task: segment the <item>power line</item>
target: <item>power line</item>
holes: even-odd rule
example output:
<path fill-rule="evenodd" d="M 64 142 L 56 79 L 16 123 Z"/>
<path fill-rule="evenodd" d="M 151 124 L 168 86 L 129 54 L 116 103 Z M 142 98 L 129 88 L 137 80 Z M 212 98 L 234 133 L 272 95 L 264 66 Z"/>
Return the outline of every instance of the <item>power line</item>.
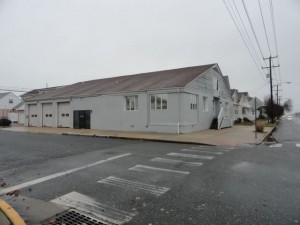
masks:
<path fill-rule="evenodd" d="M 272 55 L 270 46 L 269 41 L 269 39 L 267 33 L 264 19 L 261 5 L 260 0 L 258 0 L 260 11 L 262 19 L 264 30 L 265 34 L 268 47 L 270 55 Z"/>
<path fill-rule="evenodd" d="M 235 0 L 233 0 L 233 1 L 235 8 L 236 11 L 239 17 L 241 23 L 244 29 L 244 31 L 247 37 L 251 47 L 258 61 L 259 62 L 260 62 L 260 58 L 259 58 L 257 53 L 255 49 L 249 34 L 243 20 L 239 11 L 235 2 Z"/>
<path fill-rule="evenodd" d="M 234 23 L 240 35 L 241 36 L 244 43 L 252 59 L 260 72 L 260 74 L 261 74 L 264 81 L 265 81 L 265 80 L 260 68 L 255 60 L 253 55 L 243 35 L 242 34 L 241 29 L 240 31 L 239 27 L 234 19 L 234 18 L 226 2 L 224 1 L 226 0 L 223 0 L 224 3 L 230 16 Z"/>
<path fill-rule="evenodd" d="M 256 34 L 251 20 L 249 14 L 245 3 L 244 0 L 242 0 L 242 1 L 244 8 L 245 11 L 250 25 L 255 38 L 257 44 L 261 54 L 262 58 L 264 58 L 264 56 L 262 52 L 261 46 L 260 45 Z"/>

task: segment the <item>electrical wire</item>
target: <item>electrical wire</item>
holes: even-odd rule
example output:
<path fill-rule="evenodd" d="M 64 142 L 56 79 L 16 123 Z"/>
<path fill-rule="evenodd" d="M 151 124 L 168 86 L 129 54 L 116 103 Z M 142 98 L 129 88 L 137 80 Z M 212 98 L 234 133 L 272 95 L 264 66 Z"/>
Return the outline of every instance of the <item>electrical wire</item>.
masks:
<path fill-rule="evenodd" d="M 270 56 L 272 55 L 270 46 L 269 42 L 269 38 L 268 37 L 266 28 L 265 24 L 265 20 L 264 19 L 261 5 L 260 0 L 258 0 L 260 12 L 263 24 L 264 31 L 265 33 L 267 43 L 270 55 Z"/>
<path fill-rule="evenodd" d="M 243 6 L 248 19 L 249 24 L 250 24 L 253 34 L 255 38 L 256 42 L 261 54 L 261 57 L 264 58 L 264 56 L 259 42 L 255 31 L 254 28 L 253 24 L 252 23 L 251 19 L 249 15 L 249 12 L 248 11 L 245 3 L 244 0 L 242 0 Z"/>
<path fill-rule="evenodd" d="M 248 31 L 247 30 L 243 20 L 237 6 L 235 2 L 235 0 L 233 0 L 234 5 L 235 9 L 235 10 L 237 13 L 239 17 L 239 21 L 241 22 L 242 26 L 247 37 L 250 44 L 250 46 L 252 49 L 258 61 L 260 62 L 260 59 L 257 53 L 257 52 L 254 47 L 253 42 L 252 42 Z M 232 10 L 234 11 L 233 8 Z M 262 68 L 261 64 L 260 65 Z"/>
<path fill-rule="evenodd" d="M 262 73 L 262 72 L 255 59 L 254 58 L 254 57 L 246 41 L 235 20 L 234 19 L 234 18 L 225 0 L 223 0 L 224 5 L 225 5 L 228 12 L 236 27 L 240 35 L 241 36 L 244 43 L 253 61 L 257 67 L 259 71 L 262 76 L 262 78 L 265 82 L 264 75 Z"/>

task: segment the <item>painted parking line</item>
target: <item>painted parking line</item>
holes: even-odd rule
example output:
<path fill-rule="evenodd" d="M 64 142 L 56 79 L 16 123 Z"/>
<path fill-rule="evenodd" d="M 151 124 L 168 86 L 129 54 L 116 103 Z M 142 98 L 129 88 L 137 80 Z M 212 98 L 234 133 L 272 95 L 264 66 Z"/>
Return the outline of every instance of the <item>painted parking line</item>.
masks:
<path fill-rule="evenodd" d="M 273 144 L 268 147 L 274 148 L 278 148 L 282 147 L 282 144 L 276 143 L 277 144 Z"/>
<path fill-rule="evenodd" d="M 74 208 L 80 211 L 88 213 L 100 219 L 103 223 L 107 224 L 116 224 L 120 225 L 126 223 L 127 223 L 138 213 L 131 213 L 114 208 L 100 203 L 96 201 L 92 198 L 88 196 L 81 194 L 77 192 L 70 192 L 70 193 L 55 199 L 51 201 L 51 202 L 62 206 Z"/>
<path fill-rule="evenodd" d="M 199 155 L 187 154 L 179 153 L 171 152 L 173 153 L 169 153 L 166 155 L 173 156 L 188 158 L 199 159 L 211 160 L 215 158 L 214 156 L 207 156 Z"/>
<path fill-rule="evenodd" d="M 296 144 L 296 147 L 300 147 L 300 144 Z"/>
<path fill-rule="evenodd" d="M 97 181 L 97 183 L 101 183 L 115 186 L 123 188 L 133 189 L 137 189 L 148 192 L 157 196 L 163 195 L 166 192 L 170 190 L 169 188 L 156 186 L 129 180 L 124 179 L 113 176 L 111 176 L 104 179 Z"/>
<path fill-rule="evenodd" d="M 209 151 L 204 150 L 192 149 L 183 149 L 180 151 L 187 152 L 202 153 L 207 153 L 215 155 L 222 155 L 223 153 L 224 152 Z"/>
<path fill-rule="evenodd" d="M 60 177 L 85 169 L 114 160 L 131 155 L 131 153 L 125 153 L 127 154 L 123 154 L 108 158 L 103 160 L 97 161 L 93 163 L 83 166 L 75 168 L 61 172 L 43 177 L 30 181 L 20 184 L 8 188 L 2 189 L 0 191 L 0 195 L 5 194 L 12 191 L 27 187 L 37 184 L 53 179 Z"/>
<path fill-rule="evenodd" d="M 173 164 L 180 164 L 192 166 L 201 166 L 204 164 L 200 162 L 190 162 L 179 160 L 172 159 L 162 158 L 153 158 L 155 159 L 151 159 L 151 161 L 156 162 L 168 163 Z"/>
<path fill-rule="evenodd" d="M 164 172 L 175 173 L 184 175 L 188 175 L 190 172 L 185 171 L 171 170 L 168 169 L 155 167 L 142 165 L 137 165 L 131 168 L 128 169 L 131 170 L 142 172 L 148 172 L 159 171 Z"/>

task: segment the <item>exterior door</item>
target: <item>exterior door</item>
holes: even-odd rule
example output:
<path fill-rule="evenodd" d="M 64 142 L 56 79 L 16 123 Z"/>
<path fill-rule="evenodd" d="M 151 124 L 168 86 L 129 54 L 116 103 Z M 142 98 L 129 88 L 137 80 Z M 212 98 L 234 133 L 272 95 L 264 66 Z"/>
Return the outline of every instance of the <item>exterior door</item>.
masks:
<path fill-rule="evenodd" d="M 215 117 L 218 117 L 220 110 L 220 99 L 218 98 L 214 98 L 214 109 Z"/>
<path fill-rule="evenodd" d="M 70 103 L 68 102 L 64 102 L 62 103 L 58 103 L 58 127 L 62 127 L 69 128 L 70 126 L 71 121 L 70 120 Z"/>
<path fill-rule="evenodd" d="M 42 126 L 49 127 L 53 127 L 53 107 L 52 103 L 44 103 L 46 104 L 42 104 Z"/>
<path fill-rule="evenodd" d="M 38 113 L 37 109 L 37 105 L 35 104 L 31 104 L 33 105 L 28 105 L 28 126 L 38 126 L 38 119 L 37 115 Z"/>
<path fill-rule="evenodd" d="M 90 129 L 90 117 L 91 111 L 89 110 L 75 110 L 74 113 L 73 117 L 74 119 L 74 128 L 77 129 Z"/>

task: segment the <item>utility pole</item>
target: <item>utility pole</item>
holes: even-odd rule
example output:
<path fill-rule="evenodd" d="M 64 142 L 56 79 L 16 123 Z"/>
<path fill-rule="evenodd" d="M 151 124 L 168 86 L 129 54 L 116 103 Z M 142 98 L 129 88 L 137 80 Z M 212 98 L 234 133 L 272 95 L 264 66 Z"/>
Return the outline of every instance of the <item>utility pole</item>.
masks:
<path fill-rule="evenodd" d="M 274 123 L 274 109 L 273 94 L 272 76 L 272 68 L 277 67 L 279 67 L 279 65 L 275 66 L 272 66 L 272 60 L 273 58 L 277 58 L 278 56 L 273 57 L 271 56 L 268 58 L 262 58 L 265 60 L 269 60 L 269 67 L 262 67 L 262 69 L 266 69 L 268 68 L 270 72 L 269 71 L 270 77 L 270 83 L 271 99 L 271 123 Z"/>

